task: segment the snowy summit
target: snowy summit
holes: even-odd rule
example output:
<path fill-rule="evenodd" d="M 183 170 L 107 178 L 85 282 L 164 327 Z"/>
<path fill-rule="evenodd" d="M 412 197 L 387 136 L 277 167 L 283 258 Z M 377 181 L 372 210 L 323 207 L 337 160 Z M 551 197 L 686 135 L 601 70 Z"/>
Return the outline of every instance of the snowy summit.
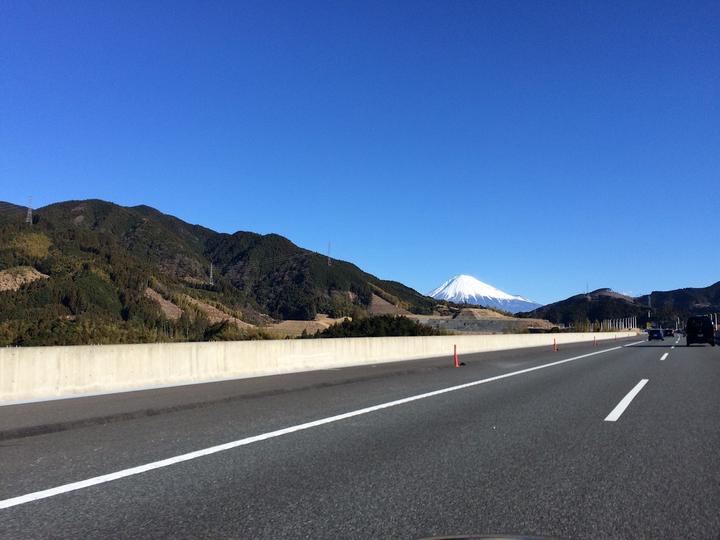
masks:
<path fill-rule="evenodd" d="M 542 305 L 521 296 L 511 295 L 479 280 L 472 276 L 466 275 L 460 275 L 453 277 L 427 295 L 439 300 L 445 300 L 460 304 L 466 303 L 486 307 L 491 307 L 514 313 L 534 310 Z"/>

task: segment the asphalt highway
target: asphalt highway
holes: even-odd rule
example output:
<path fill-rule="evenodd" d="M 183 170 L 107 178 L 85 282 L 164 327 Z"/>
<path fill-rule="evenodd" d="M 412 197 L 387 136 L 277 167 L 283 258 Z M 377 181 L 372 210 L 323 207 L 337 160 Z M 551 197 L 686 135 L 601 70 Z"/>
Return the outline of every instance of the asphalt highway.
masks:
<path fill-rule="evenodd" d="M 509 533 L 570 538 L 720 538 L 720 347 L 684 346 L 684 341 L 640 342 L 636 339 L 563 347 L 557 353 L 547 348 L 461 356 L 466 365 L 455 370 L 449 358 L 338 370 L 191 387 L 0 408 L 0 426 L 13 424 L 17 436 L 0 440 L 0 538 L 419 538 L 442 535 Z M 37 435 L 17 429 L 23 419 L 28 426 L 56 426 Z M 82 416 L 83 422 L 60 423 L 63 412 Z M 118 406 L 134 412 L 123 417 Z"/>

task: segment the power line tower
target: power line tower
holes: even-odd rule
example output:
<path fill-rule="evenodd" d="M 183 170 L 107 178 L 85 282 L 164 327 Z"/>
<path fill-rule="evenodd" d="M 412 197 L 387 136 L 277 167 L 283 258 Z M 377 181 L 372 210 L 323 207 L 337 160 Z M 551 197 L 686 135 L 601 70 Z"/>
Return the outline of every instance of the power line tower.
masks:
<path fill-rule="evenodd" d="M 328 241 L 327 260 L 327 266 L 330 267 L 331 265 L 331 260 L 330 255 L 331 245 L 330 241 Z"/>
<path fill-rule="evenodd" d="M 26 216 L 25 221 L 27 224 L 32 225 L 33 220 L 32 209 L 32 196 L 28 196 L 28 203 Z"/>
<path fill-rule="evenodd" d="M 214 285 L 213 274 L 213 264 L 211 261 L 210 268 L 210 285 Z"/>

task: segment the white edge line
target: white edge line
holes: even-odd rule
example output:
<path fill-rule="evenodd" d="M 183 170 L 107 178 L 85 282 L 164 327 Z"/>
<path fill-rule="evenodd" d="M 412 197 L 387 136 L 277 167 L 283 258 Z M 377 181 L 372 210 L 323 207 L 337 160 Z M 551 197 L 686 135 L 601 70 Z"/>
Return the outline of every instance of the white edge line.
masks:
<path fill-rule="evenodd" d="M 605 421 L 614 422 L 618 420 L 628 406 L 647 383 L 649 379 L 642 379 L 618 404 L 604 420 Z"/>
<path fill-rule="evenodd" d="M 668 357 L 669 353 L 668 352 L 664 353 L 661 357 L 660 360 L 663 361 Z"/>
<path fill-rule="evenodd" d="M 621 349 L 623 345 L 541 365 L 434 391 L 413 396 L 313 421 L 218 445 L 157 461 L 107 474 L 4 500 L 0 500 L 0 510 L 109 482 L 220 452 L 320 426 L 332 423 L 384 409 L 443 394 L 555 366 L 596 355 Z"/>

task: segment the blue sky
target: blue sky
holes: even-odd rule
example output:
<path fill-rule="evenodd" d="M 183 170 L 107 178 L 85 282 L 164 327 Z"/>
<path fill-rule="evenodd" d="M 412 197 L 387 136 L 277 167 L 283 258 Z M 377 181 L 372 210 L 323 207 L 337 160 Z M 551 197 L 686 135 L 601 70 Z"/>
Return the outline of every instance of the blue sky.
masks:
<path fill-rule="evenodd" d="M 425 293 L 457 273 L 468 273 L 509 292 L 547 303 L 590 288 L 607 287 L 634 294 L 714 283 L 720 279 L 720 2 L 531 1 L 353 2 L 171 2 L 0 2 L 0 199 L 23 204 L 31 194 L 36 207 L 67 199 L 100 198 L 126 205 L 147 204 L 191 222 L 228 232 L 239 230 L 282 233 L 301 246 L 324 252 L 330 242 L 333 257 L 346 259 L 383 278 L 399 280 Z"/>

